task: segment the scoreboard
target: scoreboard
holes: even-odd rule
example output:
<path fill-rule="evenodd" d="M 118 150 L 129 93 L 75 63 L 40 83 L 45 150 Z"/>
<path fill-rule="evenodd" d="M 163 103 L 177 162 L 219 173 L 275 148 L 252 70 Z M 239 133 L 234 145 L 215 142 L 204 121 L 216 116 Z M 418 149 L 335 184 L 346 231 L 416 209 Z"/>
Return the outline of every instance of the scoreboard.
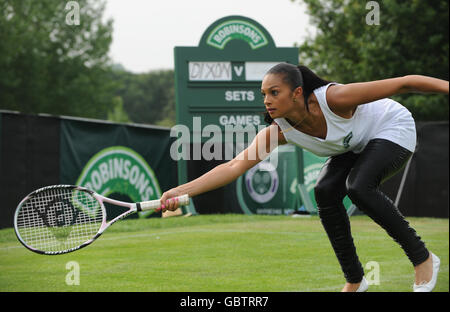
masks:
<path fill-rule="evenodd" d="M 178 142 L 178 173 L 179 185 L 185 183 L 207 171 L 215 165 L 230 159 L 249 144 L 258 131 L 265 127 L 264 120 L 265 109 L 260 91 L 262 79 L 267 71 L 276 64 L 283 62 L 298 64 L 298 47 L 276 47 L 273 38 L 264 27 L 254 20 L 241 16 L 227 16 L 216 21 L 205 30 L 197 47 L 175 47 L 176 119 L 177 126 L 172 129 Z M 293 209 L 299 204 L 297 191 L 291 192 L 293 178 L 298 182 L 303 181 L 301 151 L 298 147 L 282 148 L 279 159 L 284 165 L 277 169 L 264 162 L 254 168 L 231 186 L 225 187 L 209 195 L 201 195 L 188 209 L 192 212 L 214 212 L 201 206 L 211 206 L 215 201 L 216 212 L 271 213 L 280 214 Z M 282 177 L 277 174 L 278 170 L 290 173 Z M 284 155 L 289 159 L 289 170 L 283 159 Z M 215 149 L 208 155 L 203 155 L 208 148 Z M 288 184 L 282 186 L 283 181 Z"/>

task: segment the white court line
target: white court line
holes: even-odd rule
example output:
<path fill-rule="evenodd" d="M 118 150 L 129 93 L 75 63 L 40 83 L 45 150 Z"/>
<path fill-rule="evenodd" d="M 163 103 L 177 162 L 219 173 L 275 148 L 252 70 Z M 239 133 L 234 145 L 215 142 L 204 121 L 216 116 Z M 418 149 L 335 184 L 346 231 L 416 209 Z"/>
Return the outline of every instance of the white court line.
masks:
<path fill-rule="evenodd" d="M 212 229 L 197 229 L 195 230 L 191 230 L 171 231 L 152 233 L 145 233 L 126 235 L 115 235 L 114 236 L 115 232 L 110 233 L 111 236 L 103 236 L 99 239 L 102 241 L 106 241 L 120 239 L 127 239 L 141 237 L 161 236 L 168 235 L 180 234 L 197 233 L 244 233 L 257 234 L 280 235 L 291 235 L 304 237 L 309 236 L 325 235 L 324 233 L 316 232 L 290 232 L 282 231 L 284 232 L 271 231 L 249 230 L 227 229 L 222 230 Z M 0 247 L 0 251 L 5 250 L 13 249 L 23 247 L 19 242 L 18 245 L 4 247 Z M 359 237 L 358 239 L 364 239 Z"/>
<path fill-rule="evenodd" d="M 144 233 L 128 235 L 120 236 L 108 237 L 103 240 L 120 239 L 126 239 L 136 237 L 156 236 L 165 235 L 179 234 L 194 233 L 250 233 L 255 234 L 286 235 L 295 235 L 316 234 L 320 234 L 313 232 L 286 232 L 268 231 L 248 230 L 226 229 L 222 230 L 212 229 L 195 229 L 197 230 L 192 230 L 172 231 L 168 232 L 148 233 Z"/>
<path fill-rule="evenodd" d="M 126 235 L 114 235 L 114 232 L 111 233 L 112 237 L 104 236 L 98 239 L 103 240 L 108 240 L 127 239 L 141 237 L 145 237 L 160 236 L 177 234 L 200 233 L 245 233 L 258 234 L 281 235 L 296 235 L 304 237 L 306 235 L 314 235 L 321 234 L 317 232 L 281 232 L 273 231 L 243 230 L 223 229 L 225 230 L 202 229 L 197 229 L 195 230 L 191 230 L 171 231 L 152 233 L 145 233 Z M 23 247 L 19 242 L 19 245 L 15 246 L 0 247 L 0 251 L 5 250 L 19 248 Z"/>
<path fill-rule="evenodd" d="M 18 246 L 14 246 L 2 247 L 1 246 L 0 251 L 3 250 L 13 249 L 23 247 L 22 245 L 16 245 Z"/>

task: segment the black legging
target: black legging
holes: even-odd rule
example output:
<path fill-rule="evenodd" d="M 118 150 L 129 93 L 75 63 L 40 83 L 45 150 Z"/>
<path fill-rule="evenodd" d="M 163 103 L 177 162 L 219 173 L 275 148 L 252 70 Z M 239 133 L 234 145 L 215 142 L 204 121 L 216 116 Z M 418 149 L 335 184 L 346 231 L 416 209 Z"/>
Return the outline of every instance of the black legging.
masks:
<path fill-rule="evenodd" d="M 375 139 L 370 141 L 363 151 L 359 155 L 351 152 L 330 157 L 321 170 L 315 189 L 315 194 L 319 215 L 348 283 L 360 283 L 364 274 L 363 268 L 358 258 L 351 233 L 349 218 L 342 201 L 347 194 L 351 200 L 357 207 L 371 218 L 385 230 L 403 249 L 411 262 L 415 266 L 423 262 L 429 257 L 429 253 L 421 239 L 404 218 L 392 201 L 378 189 L 381 184 L 400 170 L 412 155 L 410 151 L 392 142 L 382 139 Z"/>

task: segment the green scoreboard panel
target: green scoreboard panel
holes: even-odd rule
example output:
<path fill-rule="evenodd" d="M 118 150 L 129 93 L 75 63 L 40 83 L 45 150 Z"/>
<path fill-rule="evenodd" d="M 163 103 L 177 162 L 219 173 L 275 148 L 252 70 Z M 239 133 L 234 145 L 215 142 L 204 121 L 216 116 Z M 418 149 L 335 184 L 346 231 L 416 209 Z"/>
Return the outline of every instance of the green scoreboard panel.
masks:
<path fill-rule="evenodd" d="M 260 94 L 261 81 L 266 71 L 276 64 L 282 62 L 298 64 L 298 48 L 277 48 L 270 34 L 257 22 L 248 18 L 240 16 L 230 16 L 218 20 L 205 31 L 198 47 L 175 47 L 175 60 L 177 107 L 177 123 L 185 125 L 192 129 L 193 116 L 202 116 L 202 124 L 214 124 L 223 128 L 227 124 L 256 125 L 263 124 L 264 107 Z"/>
<path fill-rule="evenodd" d="M 222 162 L 230 159 L 246 146 L 264 125 L 264 114 L 265 110 L 260 92 L 261 82 L 266 71 L 276 64 L 282 62 L 298 64 L 298 49 L 294 47 L 276 47 L 271 36 L 264 27 L 252 19 L 241 16 L 228 16 L 218 20 L 206 29 L 197 47 L 175 47 L 176 103 L 176 135 L 180 142 L 187 143 L 183 148 L 179 142 L 179 152 L 178 167 L 179 184 L 185 183 L 194 176 L 188 174 L 189 162 L 199 162 L 218 161 L 222 154 Z M 254 169 L 250 174 L 254 184 L 244 183 L 242 179 L 227 189 L 225 198 L 237 198 L 228 202 L 241 206 L 241 212 L 248 213 L 283 213 L 285 209 L 293 209 L 296 204 L 293 200 L 279 201 L 288 197 L 287 187 L 276 188 L 285 190 L 285 195 L 273 196 L 264 196 L 260 193 L 253 204 L 248 202 L 252 200 L 248 193 L 264 192 L 268 189 L 274 190 L 273 182 L 274 175 L 266 175 Z M 205 143 L 209 146 L 215 145 L 214 155 L 205 155 Z M 302 164 L 295 163 L 293 168 L 298 172 L 302 172 Z M 204 163 L 200 171 L 204 171 L 212 165 Z M 293 171 L 284 164 L 282 168 L 276 170 Z M 301 153 L 301 149 L 294 147 L 292 153 Z M 261 210 L 251 208 L 254 203 L 255 207 L 266 207 Z M 290 158 L 301 161 L 301 157 L 294 157 L 291 154 Z M 189 208 L 194 213 L 196 208 L 192 204 Z M 288 153 L 280 153 L 279 160 L 284 156 Z M 244 190 L 236 189 L 239 185 L 243 186 Z M 279 184 L 284 179 L 278 179 L 275 183 Z M 199 165 L 193 165 L 198 171 Z M 258 188 L 251 187 L 259 184 Z M 247 198 L 247 202 L 242 202 Z"/>

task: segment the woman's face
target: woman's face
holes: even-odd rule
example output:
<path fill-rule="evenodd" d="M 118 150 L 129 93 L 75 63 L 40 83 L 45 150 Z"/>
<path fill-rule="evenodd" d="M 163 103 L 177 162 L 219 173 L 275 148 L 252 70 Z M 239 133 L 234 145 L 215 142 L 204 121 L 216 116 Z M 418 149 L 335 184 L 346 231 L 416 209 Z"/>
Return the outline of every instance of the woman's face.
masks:
<path fill-rule="evenodd" d="M 289 85 L 283 81 L 281 74 L 267 74 L 262 81 L 261 90 L 265 107 L 267 111 L 272 119 L 284 117 L 291 112 L 294 107 L 294 102 L 293 100 L 294 94 Z"/>

